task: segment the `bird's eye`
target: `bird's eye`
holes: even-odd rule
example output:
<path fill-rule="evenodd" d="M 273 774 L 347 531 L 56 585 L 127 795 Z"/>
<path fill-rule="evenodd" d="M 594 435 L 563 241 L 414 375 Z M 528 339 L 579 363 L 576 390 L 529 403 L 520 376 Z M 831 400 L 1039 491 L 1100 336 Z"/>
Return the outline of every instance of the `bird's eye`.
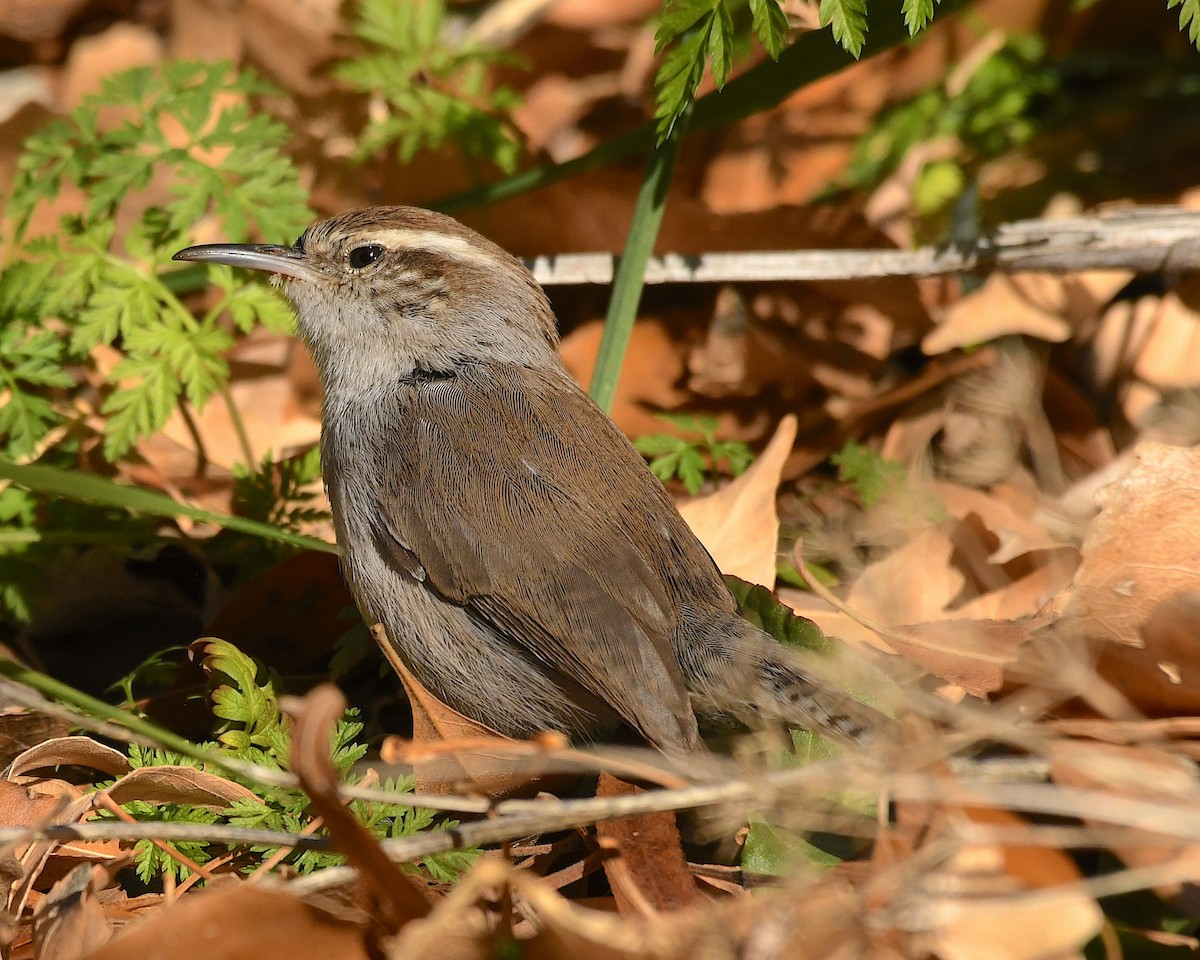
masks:
<path fill-rule="evenodd" d="M 365 268 L 380 258 L 385 252 L 384 247 L 378 244 L 367 244 L 353 249 L 348 254 L 349 265 L 356 270 Z"/>

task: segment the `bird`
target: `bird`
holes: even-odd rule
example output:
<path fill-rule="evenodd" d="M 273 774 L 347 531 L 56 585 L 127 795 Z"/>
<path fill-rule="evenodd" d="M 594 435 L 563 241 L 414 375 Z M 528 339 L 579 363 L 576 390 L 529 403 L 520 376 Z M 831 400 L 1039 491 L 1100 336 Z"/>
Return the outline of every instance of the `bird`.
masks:
<path fill-rule="evenodd" d="M 514 739 L 555 730 L 582 744 L 606 741 L 624 732 L 669 755 L 702 750 L 701 722 L 741 722 L 760 711 L 854 736 L 858 723 L 844 711 L 844 700 L 809 679 L 776 641 L 742 618 L 719 569 L 635 447 L 577 383 L 558 358 L 558 324 L 546 294 L 521 260 L 449 216 L 412 206 L 374 206 L 313 223 L 293 244 L 205 244 L 178 251 L 175 260 L 224 264 L 271 273 L 295 308 L 298 332 L 312 354 L 324 389 L 320 458 L 348 587 L 367 623 L 380 623 L 409 671 L 444 704 Z"/>

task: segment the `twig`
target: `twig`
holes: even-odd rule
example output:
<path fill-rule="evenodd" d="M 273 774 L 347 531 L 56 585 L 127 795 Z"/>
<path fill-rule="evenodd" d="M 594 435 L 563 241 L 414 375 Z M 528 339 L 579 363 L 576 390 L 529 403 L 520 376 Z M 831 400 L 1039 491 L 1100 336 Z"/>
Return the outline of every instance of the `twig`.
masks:
<path fill-rule="evenodd" d="M 322 684 L 302 699 L 289 698 L 286 708 L 292 713 L 290 748 L 291 762 L 315 813 L 323 819 L 327 831 L 341 852 L 355 867 L 374 900 L 381 920 L 391 933 L 396 933 L 409 921 L 427 916 L 430 910 L 429 901 L 413 878 L 402 872 L 395 861 L 388 858 L 375 839 L 345 806 L 340 794 L 340 776 L 332 761 L 332 739 L 337 723 L 346 709 L 345 698 L 333 684 Z"/>
<path fill-rule="evenodd" d="M 459 848 L 499 842 L 513 838 L 591 824 L 599 820 L 670 810 L 684 810 L 719 805 L 764 809 L 776 804 L 780 794 L 800 788 L 818 790 L 835 784 L 842 788 L 852 780 L 853 772 L 844 758 L 727 783 L 653 791 L 630 796 L 572 801 L 507 801 L 496 808 L 499 813 L 516 812 L 489 820 L 465 824 L 453 830 L 439 831 L 383 843 L 390 858 L 409 861 Z M 1009 784 L 987 779 L 972 781 L 916 774 L 884 775 L 875 771 L 881 789 L 890 797 L 904 800 L 968 805 L 981 803 L 1045 815 L 1081 817 L 1189 841 L 1200 841 L 1200 805 L 1119 797 L 1110 792 L 1037 783 Z M 307 892 L 339 884 L 355 874 L 347 868 L 332 868 L 294 882 Z"/>
<path fill-rule="evenodd" d="M 79 727 L 118 741 L 171 750 L 258 784 L 294 789 L 299 786 L 296 777 L 290 773 L 224 756 L 214 751 L 206 751 L 128 712 L 89 697 L 55 681 L 49 690 L 52 694 L 80 704 L 78 709 L 52 702 L 29 685 L 30 680 L 51 679 L 16 664 L 0 660 L 0 693 L 4 699 L 46 715 L 64 719 Z M 347 798 L 392 803 L 458 813 L 486 813 L 492 806 L 487 799 L 413 793 L 343 786 L 342 792 Z M 19 680 L 4 679 L 5 667 L 19 671 Z M 85 707 L 95 710 L 95 715 L 85 712 Z"/>
<path fill-rule="evenodd" d="M 203 876 L 208 882 L 214 878 L 209 868 L 199 865 L 185 855 L 170 846 L 158 838 L 150 838 L 150 842 L 166 856 L 175 860 L 193 874 Z M 115 816 L 121 821 L 128 824 L 137 823 L 135 819 L 105 793 L 95 794 L 94 802 L 96 806 L 105 810 Z"/>
<path fill-rule="evenodd" d="M 1106 269 L 1156 273 L 1200 270 L 1200 213 L 1169 207 L 1150 207 L 1068 219 L 1015 221 L 969 243 L 924 246 L 913 250 L 808 250 L 705 253 L 693 256 L 670 254 L 649 259 L 643 279 L 646 284 L 681 283 L 732 283 L 809 280 L 844 280 L 905 276 L 932 276 L 986 270 L 1005 272 L 1044 271 L 1058 273 Z M 606 253 L 587 253 L 540 257 L 527 261 L 542 286 L 612 283 L 616 257 Z"/>

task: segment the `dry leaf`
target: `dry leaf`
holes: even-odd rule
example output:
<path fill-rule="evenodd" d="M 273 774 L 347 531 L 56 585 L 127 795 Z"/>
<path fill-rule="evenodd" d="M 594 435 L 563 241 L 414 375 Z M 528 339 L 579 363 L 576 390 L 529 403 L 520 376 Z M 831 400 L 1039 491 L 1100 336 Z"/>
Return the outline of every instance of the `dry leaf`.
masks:
<path fill-rule="evenodd" d="M 84 766 L 115 776 L 121 776 L 129 771 L 129 760 L 123 753 L 85 736 L 72 736 L 51 739 L 28 749 L 16 757 L 9 765 L 4 776 L 9 779 L 21 776 L 33 770 L 64 765 Z"/>
<path fill-rule="evenodd" d="M 367 948 L 368 933 L 358 926 L 332 916 L 289 893 L 264 883 L 251 886 L 239 884 L 194 894 L 154 912 L 144 920 L 127 928 L 99 949 L 87 954 L 84 960 L 174 960 L 187 957 L 202 957 L 206 960 L 363 960 L 379 955 Z"/>
<path fill-rule="evenodd" d="M 642 916 L 681 909 L 698 902 L 700 898 L 685 858 L 674 811 L 665 811 L 597 823 L 596 830 L 601 843 L 612 844 L 614 856 L 605 857 L 604 864 L 620 912 L 626 916 Z M 605 798 L 634 795 L 644 790 L 604 772 L 600 776 L 596 796 Z"/>
<path fill-rule="evenodd" d="M 766 449 L 745 473 L 710 496 L 680 504 L 680 512 L 723 572 L 769 588 L 774 585 L 779 532 L 779 521 L 775 502 L 784 463 L 791 452 L 796 437 L 797 419 L 790 415 L 782 419 Z"/>
<path fill-rule="evenodd" d="M 54 885 L 39 906 L 33 921 L 33 937 L 36 960 L 74 960 L 100 947 L 112 937 L 112 930 L 96 894 L 108 884 L 109 878 L 105 870 L 82 863 Z"/>
<path fill-rule="evenodd" d="M 1000 544 L 987 558 L 990 563 L 1003 564 L 1016 557 L 1032 551 L 1047 550 L 1063 547 L 1064 543 L 1048 533 L 1046 529 L 1029 515 L 1020 513 L 1004 501 L 982 491 L 947 482 L 932 484 L 932 490 L 938 501 L 952 515 L 963 521 L 971 514 L 978 516 L 990 533 L 996 536 Z"/>
<path fill-rule="evenodd" d="M 916 918 L 910 949 L 915 956 L 935 955 L 940 960 L 1068 960 L 1098 933 L 1105 918 L 1095 900 L 1070 886 L 1080 880 L 1079 869 L 1063 851 L 1031 844 L 974 842 L 964 844 L 955 838 L 955 821 L 964 819 L 977 826 L 991 826 L 1007 830 L 1024 826 L 1024 820 L 1008 810 L 982 806 L 935 808 L 933 825 L 922 841 L 928 846 L 946 835 L 960 847 L 948 860 L 902 887 L 899 897 L 907 916 Z M 896 867 L 903 872 L 905 859 Z"/>
<path fill-rule="evenodd" d="M 682 349 L 659 322 L 641 319 L 633 327 L 610 415 L 626 435 L 634 437 L 662 431 L 664 424 L 651 411 L 675 409 L 688 399 L 688 394 L 675 386 L 685 372 Z M 591 380 L 604 327 L 602 321 L 584 323 L 562 340 L 559 352 L 564 365 L 576 380 L 586 388 Z"/>
<path fill-rule="evenodd" d="M 389 858 L 375 838 L 348 808 L 341 792 L 341 775 L 332 761 L 336 728 L 346 709 L 346 698 L 334 684 L 326 683 L 316 687 L 302 699 L 290 698 L 287 708 L 292 717 L 289 746 L 290 763 L 315 815 L 320 818 L 335 847 L 357 871 L 362 883 L 370 893 L 374 917 L 391 934 L 398 932 L 407 922 L 427 916 L 430 906 L 425 887 Z"/>
<path fill-rule="evenodd" d="M 24 707 L 10 707 L 0 710 L 0 766 L 7 768 L 16 757 L 32 747 L 64 736 L 69 733 L 72 725 L 70 721 L 59 717 L 52 717 Z"/>
<path fill-rule="evenodd" d="M 1102 510 L 1093 523 L 1082 547 L 1083 559 L 1075 580 L 1075 592 L 1068 612 L 1087 617 L 1091 627 L 1114 642 L 1140 646 L 1139 630 L 1156 604 L 1178 592 L 1200 589 L 1200 489 L 1200 451 L 1144 442 L 1136 448 L 1137 465 L 1098 494 Z"/>
<path fill-rule="evenodd" d="M 1140 631 L 1143 645 L 1138 647 L 1109 643 L 1103 646 L 1096 669 L 1144 712 L 1155 716 L 1200 712 L 1200 691 L 1195 684 L 1200 673 L 1200 592 L 1189 591 L 1177 594 L 1159 603 L 1152 611 Z"/>
<path fill-rule="evenodd" d="M 962 594 L 967 584 L 966 576 L 952 561 L 957 548 L 952 535 L 960 525 L 957 521 L 950 521 L 924 531 L 881 560 L 868 566 L 857 579 L 845 599 L 848 606 L 874 620 L 890 625 L 921 622 L 943 618 L 950 603 Z"/>
<path fill-rule="evenodd" d="M 1185 389 L 1200 386 L 1200 319 L 1191 302 L 1185 301 L 1182 290 L 1167 292 L 1161 299 L 1147 338 L 1133 365 L 1133 373 L 1155 387 L 1169 389 Z M 1189 298 L 1195 298 L 1195 281 L 1187 292 Z"/>
<path fill-rule="evenodd" d="M 934 355 L 945 353 L 953 349 L 987 342 L 1007 335 L 1020 334 L 1055 343 L 1065 341 L 1072 333 L 1071 325 L 1062 317 L 1067 308 L 1067 299 L 1061 278 L 1043 274 L 1006 275 L 997 273 L 992 275 L 975 291 L 963 297 L 948 309 L 936 328 L 923 339 L 921 346 L 924 353 Z"/>
<path fill-rule="evenodd" d="M 137 768 L 118 780 L 104 792 L 118 805 L 138 801 L 157 804 L 176 803 L 207 807 L 220 810 L 241 799 L 256 800 L 256 795 L 248 788 L 220 776 L 187 766 L 160 765 Z"/>
<path fill-rule="evenodd" d="M 949 619 L 896 627 L 889 631 L 886 639 L 896 652 L 922 667 L 933 675 L 957 685 L 968 693 L 981 698 L 1002 688 L 1005 676 L 1004 668 L 1015 661 L 1017 649 L 1028 639 L 1031 628 L 1029 623 L 1000 622 L 987 620 Z"/>

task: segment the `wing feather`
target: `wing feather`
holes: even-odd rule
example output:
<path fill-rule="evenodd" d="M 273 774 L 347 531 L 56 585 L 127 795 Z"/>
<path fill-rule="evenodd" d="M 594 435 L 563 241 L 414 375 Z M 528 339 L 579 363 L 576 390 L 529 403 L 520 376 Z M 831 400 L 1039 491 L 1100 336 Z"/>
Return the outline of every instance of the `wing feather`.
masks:
<path fill-rule="evenodd" d="M 680 616 L 678 602 L 629 521 L 628 510 L 644 510 L 665 494 L 621 433 L 566 376 L 498 365 L 463 368 L 456 376 L 420 385 L 406 400 L 405 421 L 413 430 L 395 441 L 395 469 L 384 485 L 378 512 L 380 536 L 400 570 L 419 577 L 446 599 L 465 606 L 490 628 L 609 703 L 624 720 L 660 747 L 682 749 L 696 744 L 695 720 L 671 641 Z"/>

